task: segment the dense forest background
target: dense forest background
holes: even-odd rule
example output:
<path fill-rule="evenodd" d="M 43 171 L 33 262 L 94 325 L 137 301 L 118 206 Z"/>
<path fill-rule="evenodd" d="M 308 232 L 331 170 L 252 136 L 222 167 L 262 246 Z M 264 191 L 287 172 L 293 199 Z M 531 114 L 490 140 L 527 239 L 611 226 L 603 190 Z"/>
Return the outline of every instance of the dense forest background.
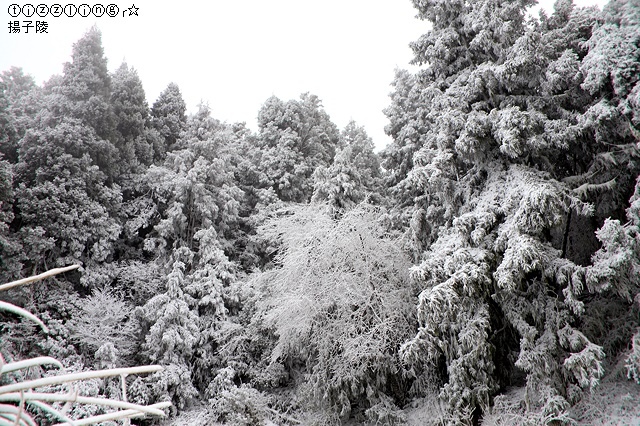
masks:
<path fill-rule="evenodd" d="M 128 377 L 128 400 L 136 403 L 173 402 L 172 417 L 199 409 L 204 422 L 231 424 L 406 424 L 422 409 L 420 424 L 570 424 L 580 420 L 574 409 L 606 379 L 632 386 L 632 407 L 640 402 L 640 309 L 640 8 L 637 0 L 612 0 L 604 9 L 575 7 L 570 0 L 557 0 L 552 16 L 526 17 L 533 0 L 412 0 L 420 18 L 433 26 L 411 46 L 420 72 L 396 71 L 385 129 L 394 141 L 379 154 L 364 129 L 353 122 L 338 130 L 317 96 L 307 93 L 294 100 L 267 99 L 258 113 L 258 131 L 214 119 L 205 103 L 189 117 L 178 86 L 171 82 L 149 108 L 137 71 L 126 63 L 109 74 L 98 28 L 92 28 L 73 46 L 72 61 L 40 87 L 18 67 L 3 72 L 0 80 L 0 281 L 5 282 L 68 264 L 80 263 L 81 268 L 43 284 L 8 291 L 3 297 L 38 314 L 51 330 L 47 336 L 8 313 L 0 313 L 0 352 L 6 361 L 45 354 L 60 359 L 68 371 L 156 363 L 166 368 L 147 377 Z M 79 391 L 95 396 L 121 398 L 118 380 L 92 380 Z M 82 406 L 69 414 L 77 418 L 101 412 L 100 406 Z M 42 369 L 31 374 L 56 374 Z M 3 381 L 20 380 L 16 373 Z"/>

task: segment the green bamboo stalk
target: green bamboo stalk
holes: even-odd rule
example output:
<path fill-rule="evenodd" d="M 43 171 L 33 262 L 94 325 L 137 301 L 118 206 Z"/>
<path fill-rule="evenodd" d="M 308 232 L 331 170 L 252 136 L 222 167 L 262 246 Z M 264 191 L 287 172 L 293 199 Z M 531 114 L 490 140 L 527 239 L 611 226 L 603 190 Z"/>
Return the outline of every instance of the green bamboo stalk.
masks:
<path fill-rule="evenodd" d="M 0 413 L 0 419 L 5 419 L 13 423 L 10 423 L 15 426 L 30 426 L 31 424 L 26 422 L 26 418 L 24 414 L 21 415 L 12 413 Z M 35 423 L 32 424 L 35 425 Z"/>
<path fill-rule="evenodd" d="M 121 383 L 122 401 L 127 402 L 128 402 L 126 384 L 126 375 L 121 375 L 120 378 Z M 129 418 L 124 418 L 122 421 L 122 426 L 130 426 L 131 424 Z"/>
<path fill-rule="evenodd" d="M 73 381 L 114 376 L 125 374 L 133 374 L 150 373 L 162 371 L 164 367 L 157 365 L 111 369 L 59 375 L 2 386 L 0 388 L 0 396 L 10 392 L 15 392 L 51 385 L 60 384 Z"/>
<path fill-rule="evenodd" d="M 22 396 L 23 392 L 21 392 L 21 398 L 18 407 L 19 412 L 18 413 L 18 417 L 15 422 L 16 424 L 16 426 L 18 426 L 19 421 L 22 417 L 25 412 L 25 401 L 23 397 Z"/>

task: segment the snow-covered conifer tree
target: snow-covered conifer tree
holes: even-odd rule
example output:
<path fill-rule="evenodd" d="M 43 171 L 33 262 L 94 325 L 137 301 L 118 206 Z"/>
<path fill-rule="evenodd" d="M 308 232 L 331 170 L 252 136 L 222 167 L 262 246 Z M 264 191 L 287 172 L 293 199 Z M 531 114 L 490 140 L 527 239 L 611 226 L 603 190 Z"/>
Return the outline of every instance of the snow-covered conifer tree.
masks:
<path fill-rule="evenodd" d="M 403 348 L 408 362 L 445 364 L 443 396 L 460 422 L 466 416 L 476 418 L 491 405 L 492 396 L 520 370 L 526 374 L 528 408 L 539 409 L 547 420 L 565 420 L 568 406 L 579 399 L 582 391 L 594 387 L 603 373 L 604 352 L 579 329 L 579 318 L 584 313 L 585 267 L 578 263 L 581 249 L 590 255 L 589 248 L 566 243 L 575 233 L 571 222 L 594 214 L 593 198 L 585 195 L 574 177 L 586 172 L 603 149 L 590 144 L 598 138 L 597 129 L 583 125 L 593 102 L 587 79 L 582 72 L 595 45 L 591 34 L 600 21 L 597 9 L 575 8 L 570 1 L 557 1 L 554 15 L 527 23 L 525 12 L 532 2 L 491 0 L 476 1 L 414 1 L 420 17 L 433 22 L 432 30 L 412 44 L 418 64 L 426 65 L 415 80 L 422 108 L 411 108 L 402 130 L 421 125 L 412 166 L 399 183 L 414 193 L 411 227 L 416 251 L 422 260 L 412 271 L 412 278 L 423 287 L 418 306 L 420 328 L 415 338 Z M 402 146 L 412 133 L 397 131 Z M 601 184 L 593 175 L 583 177 L 591 184 Z M 386 164 L 407 164 L 397 160 Z"/>

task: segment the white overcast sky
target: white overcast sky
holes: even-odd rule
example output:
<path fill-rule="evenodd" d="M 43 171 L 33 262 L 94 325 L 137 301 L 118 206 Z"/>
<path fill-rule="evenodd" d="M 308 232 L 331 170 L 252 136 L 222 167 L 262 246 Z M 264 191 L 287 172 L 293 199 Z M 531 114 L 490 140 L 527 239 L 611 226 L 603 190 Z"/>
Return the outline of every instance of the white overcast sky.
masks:
<path fill-rule="evenodd" d="M 410 68 L 408 64 L 413 55 L 407 44 L 428 30 L 428 24 L 417 20 L 410 0 L 211 0 L 207 1 L 105 0 L 102 5 L 114 4 L 119 7 L 120 17 L 58 17 L 10 18 L 8 9 L 11 4 L 74 4 L 79 7 L 84 1 L 0 0 L 0 15 L 4 17 L 5 29 L 0 31 L 0 72 L 19 65 L 40 84 L 62 71 L 63 63 L 69 61 L 73 44 L 95 23 L 102 32 L 102 39 L 110 71 L 114 70 L 124 61 L 137 70 L 145 89 L 148 102 L 151 106 L 162 90 L 172 81 L 179 85 L 190 112 L 194 112 L 200 101 L 208 102 L 214 117 L 229 122 L 243 121 L 255 130 L 258 109 L 269 96 L 275 95 L 284 100 L 295 98 L 307 91 L 319 96 L 332 119 L 341 129 L 352 119 L 364 126 L 379 149 L 391 141 L 382 131 L 388 120 L 381 111 L 389 104 L 388 95 L 395 68 Z M 45 20 L 49 24 L 48 34 L 35 34 L 32 28 L 28 34 L 9 34 L 9 20 Z M 605 0 L 576 0 L 577 5 L 602 5 Z M 122 12 L 134 5 L 138 8 L 138 16 L 122 16 Z M 554 0 L 542 0 L 540 5 L 550 11 Z M 97 2 L 91 0 L 85 2 L 91 6 Z"/>

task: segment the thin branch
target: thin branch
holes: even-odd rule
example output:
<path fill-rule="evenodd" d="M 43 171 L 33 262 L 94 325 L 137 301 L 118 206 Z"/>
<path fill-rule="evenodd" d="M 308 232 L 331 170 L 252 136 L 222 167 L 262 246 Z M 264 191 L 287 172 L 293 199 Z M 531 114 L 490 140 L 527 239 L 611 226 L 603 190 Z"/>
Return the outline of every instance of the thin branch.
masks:
<path fill-rule="evenodd" d="M 570 228 L 571 221 L 572 217 L 572 209 L 568 209 L 567 220 L 563 237 L 562 248 L 562 253 L 560 257 L 565 258 L 566 254 L 568 239 Z"/>
<path fill-rule="evenodd" d="M 7 385 L 0 387 L 0 396 L 5 393 L 14 392 L 51 385 L 60 384 L 73 381 L 116 376 L 123 374 L 132 374 L 151 373 L 161 371 L 165 368 L 158 365 L 143 366 L 126 368 L 120 368 L 67 374 L 38 379 Z"/>
<path fill-rule="evenodd" d="M 572 191 L 580 197 L 584 197 L 590 192 L 601 192 L 614 190 L 616 185 L 616 176 L 608 181 L 603 183 L 596 184 L 590 183 L 585 183 L 574 189 Z"/>
<path fill-rule="evenodd" d="M 271 412 L 281 418 L 290 422 L 299 424 L 303 423 L 301 421 L 296 419 L 292 417 L 290 417 L 275 410 L 267 407 L 267 410 Z"/>
<path fill-rule="evenodd" d="M 17 286 L 23 285 L 42 280 L 55 275 L 77 269 L 81 266 L 77 264 L 66 267 L 52 269 L 41 274 L 10 282 L 2 285 L 0 285 L 0 291 L 4 291 Z"/>

